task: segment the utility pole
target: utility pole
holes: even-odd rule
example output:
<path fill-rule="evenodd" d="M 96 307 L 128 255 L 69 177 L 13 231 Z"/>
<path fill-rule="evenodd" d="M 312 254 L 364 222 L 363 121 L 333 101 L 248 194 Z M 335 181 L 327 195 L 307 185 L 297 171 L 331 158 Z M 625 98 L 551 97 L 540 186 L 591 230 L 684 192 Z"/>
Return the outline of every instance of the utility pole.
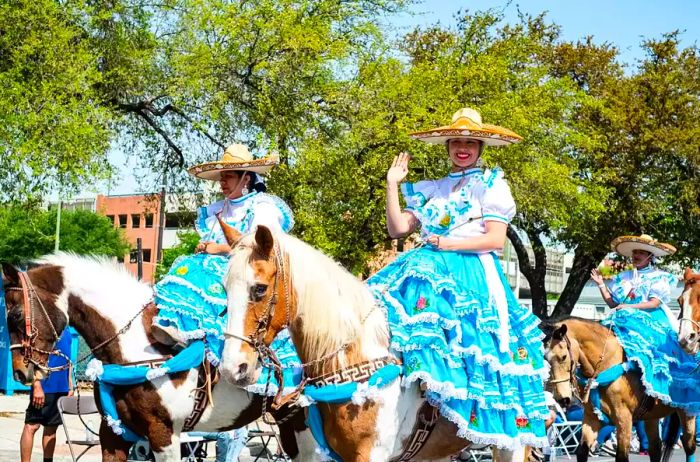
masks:
<path fill-rule="evenodd" d="M 160 263 L 162 260 L 162 256 L 163 238 L 165 222 L 165 204 L 166 196 L 167 174 L 167 169 L 164 173 L 163 183 L 161 188 L 160 197 L 160 206 L 159 217 L 158 236 L 157 249 L 156 262 Z"/>
<path fill-rule="evenodd" d="M 142 238 L 138 237 L 137 240 L 136 262 L 137 264 L 137 276 L 139 281 L 141 281 L 143 276 L 143 265 L 142 242 Z"/>
<path fill-rule="evenodd" d="M 55 232 L 55 241 L 54 252 L 58 252 L 60 245 L 60 230 L 61 218 L 62 202 L 59 198 L 57 205 L 56 225 Z"/>

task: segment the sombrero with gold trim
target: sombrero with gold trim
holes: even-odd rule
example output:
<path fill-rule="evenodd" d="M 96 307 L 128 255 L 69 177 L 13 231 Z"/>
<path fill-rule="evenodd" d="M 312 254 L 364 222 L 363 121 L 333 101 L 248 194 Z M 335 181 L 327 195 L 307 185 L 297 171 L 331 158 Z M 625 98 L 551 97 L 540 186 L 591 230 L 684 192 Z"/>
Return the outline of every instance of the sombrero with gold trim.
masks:
<path fill-rule="evenodd" d="M 223 171 L 248 171 L 260 174 L 264 174 L 278 164 L 279 160 L 277 156 L 272 156 L 256 159 L 251 154 L 246 146 L 242 144 L 232 144 L 226 148 L 220 160 L 213 162 L 209 162 L 196 165 L 187 170 L 193 176 L 204 179 L 218 181 Z"/>
<path fill-rule="evenodd" d="M 471 108 L 462 108 L 453 115 L 451 124 L 429 130 L 412 133 L 408 135 L 415 139 L 432 144 L 444 144 L 451 139 L 474 139 L 482 141 L 485 145 L 496 146 L 500 146 L 517 143 L 523 140 L 521 136 L 506 128 L 490 124 L 483 123 L 480 113 L 476 110 Z"/>
<path fill-rule="evenodd" d="M 611 243 L 612 250 L 619 254 L 631 258 L 633 250 L 643 250 L 651 253 L 657 257 L 661 257 L 674 254 L 676 252 L 676 248 L 670 244 L 659 242 L 648 235 L 644 234 L 638 236 L 621 236 L 614 239 Z"/>

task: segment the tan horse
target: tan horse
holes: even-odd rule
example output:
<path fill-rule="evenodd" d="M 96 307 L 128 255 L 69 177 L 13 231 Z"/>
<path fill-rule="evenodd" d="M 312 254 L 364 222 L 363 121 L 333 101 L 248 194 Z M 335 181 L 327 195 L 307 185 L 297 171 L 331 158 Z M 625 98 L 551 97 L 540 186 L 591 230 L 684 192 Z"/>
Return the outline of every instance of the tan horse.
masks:
<path fill-rule="evenodd" d="M 389 334 L 386 321 L 368 288 L 358 279 L 328 257 L 292 236 L 272 234 L 266 227 L 259 226 L 254 234 L 242 236 L 224 225 L 224 231 L 233 248 L 228 273 L 224 280 L 228 296 L 228 323 L 221 369 L 224 377 L 239 385 L 247 385 L 254 381 L 253 367 L 278 332 L 288 326 L 310 383 L 340 383 L 360 381 L 367 378 L 372 368 L 395 361 L 389 348 Z M 400 378 L 393 378 L 380 386 L 367 388 L 362 400 L 334 403 L 322 403 L 318 405 L 323 421 L 323 432 L 330 448 L 337 453 L 344 462 L 410 460 L 447 461 L 471 442 L 457 436 L 457 426 L 444 417 L 436 416 L 436 425 L 424 440 L 425 444 L 414 454 L 406 455 L 417 440 L 413 431 L 426 415 L 418 413 L 426 401 L 416 383 L 403 388 Z M 495 458 L 523 461 L 523 448 L 512 450 L 498 450 Z"/>
<path fill-rule="evenodd" d="M 686 268 L 684 275 L 684 290 L 678 300 L 681 310 L 680 322 L 679 341 L 684 350 L 689 353 L 694 355 L 700 353 L 700 274 L 693 272 L 690 268 Z"/>
<path fill-rule="evenodd" d="M 689 456 L 695 453 L 695 418 L 687 415 L 681 410 L 670 407 L 646 395 L 638 372 L 626 372 L 609 385 L 599 389 L 602 412 L 608 417 L 616 428 L 618 441 L 616 461 L 629 461 L 629 454 L 633 420 L 643 420 L 650 444 L 649 451 L 651 462 L 667 461 L 672 452 L 679 424 L 678 417 L 682 420 L 683 432 L 682 441 L 685 452 Z M 584 396 L 585 390 L 577 379 L 577 373 L 586 378 L 597 377 L 600 372 L 625 362 L 625 353 L 614 334 L 597 322 L 575 318 L 569 318 L 544 327 L 546 358 L 551 367 L 550 382 L 555 399 L 565 406 L 570 404 L 574 396 Z M 592 402 L 584 403 L 583 436 L 577 454 L 578 461 L 582 462 L 588 459 L 590 448 L 594 447 L 598 432 L 602 425 L 594 410 Z M 659 419 L 672 415 L 672 424 L 669 432 L 669 438 L 663 450 L 659 433 Z M 605 348 L 602 362 L 598 363 Z"/>

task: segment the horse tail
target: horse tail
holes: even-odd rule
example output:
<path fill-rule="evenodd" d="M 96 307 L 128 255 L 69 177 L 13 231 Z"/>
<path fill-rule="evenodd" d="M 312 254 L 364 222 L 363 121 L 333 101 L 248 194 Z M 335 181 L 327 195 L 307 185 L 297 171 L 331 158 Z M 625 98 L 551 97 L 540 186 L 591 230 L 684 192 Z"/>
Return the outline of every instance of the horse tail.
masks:
<path fill-rule="evenodd" d="M 677 411 L 668 416 L 669 422 L 666 434 L 663 441 L 663 450 L 661 460 L 661 462 L 669 462 L 674 449 L 675 444 L 677 440 L 681 425 L 681 421 Z"/>

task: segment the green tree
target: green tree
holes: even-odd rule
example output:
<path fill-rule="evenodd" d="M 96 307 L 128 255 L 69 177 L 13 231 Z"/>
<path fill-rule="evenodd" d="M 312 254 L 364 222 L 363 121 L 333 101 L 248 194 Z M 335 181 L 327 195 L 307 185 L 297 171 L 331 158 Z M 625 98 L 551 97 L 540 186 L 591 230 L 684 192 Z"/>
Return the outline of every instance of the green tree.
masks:
<path fill-rule="evenodd" d="M 0 242 L 0 261 L 15 263 L 30 260 L 54 251 L 55 240 L 56 210 L 44 211 L 34 206 L 18 205 L 5 205 L 0 208 L 0 234 L 4 237 Z M 61 218 L 60 250 L 82 254 L 89 254 L 122 257 L 128 252 L 129 246 L 121 230 L 114 228 L 112 223 L 105 217 L 89 211 L 79 210 L 75 211 L 62 211 Z"/>
<path fill-rule="evenodd" d="M 676 243 L 680 252 L 670 260 L 690 264 L 700 260 L 700 248 L 696 231 L 700 216 L 700 192 L 698 188 L 700 140 L 700 55 L 696 46 L 680 49 L 678 33 L 670 33 L 657 40 L 647 40 L 641 43 L 647 55 L 626 73 L 617 60 L 617 51 L 610 45 L 595 46 L 590 41 L 561 45 L 552 51 L 553 74 L 569 77 L 590 97 L 590 104 L 580 106 L 571 122 L 592 140 L 590 144 L 581 146 L 571 152 L 580 176 L 589 178 L 608 192 L 604 213 L 571 224 L 557 234 L 557 238 L 576 253 L 569 280 L 555 310 L 555 315 L 570 313 L 591 271 L 609 251 L 609 243 L 616 235 L 645 232 L 661 240 Z"/>
<path fill-rule="evenodd" d="M 0 7 L 0 144 L 0 198 L 28 198 L 56 190 L 75 191 L 91 180 L 107 177 L 111 173 L 106 154 L 109 147 L 131 153 L 142 165 L 159 174 L 155 184 L 161 184 L 167 176 L 171 185 L 188 188 L 184 167 L 215 153 L 230 141 L 245 141 L 266 147 L 275 146 L 286 161 L 298 138 L 314 130 L 329 130 L 326 120 L 334 119 L 333 103 L 338 77 L 355 55 L 366 48 L 380 35 L 378 24 L 385 15 L 400 10 L 408 0 L 266 0 L 251 2 L 221 2 L 217 0 L 167 0 L 160 2 L 56 0 L 11 0 Z"/>

